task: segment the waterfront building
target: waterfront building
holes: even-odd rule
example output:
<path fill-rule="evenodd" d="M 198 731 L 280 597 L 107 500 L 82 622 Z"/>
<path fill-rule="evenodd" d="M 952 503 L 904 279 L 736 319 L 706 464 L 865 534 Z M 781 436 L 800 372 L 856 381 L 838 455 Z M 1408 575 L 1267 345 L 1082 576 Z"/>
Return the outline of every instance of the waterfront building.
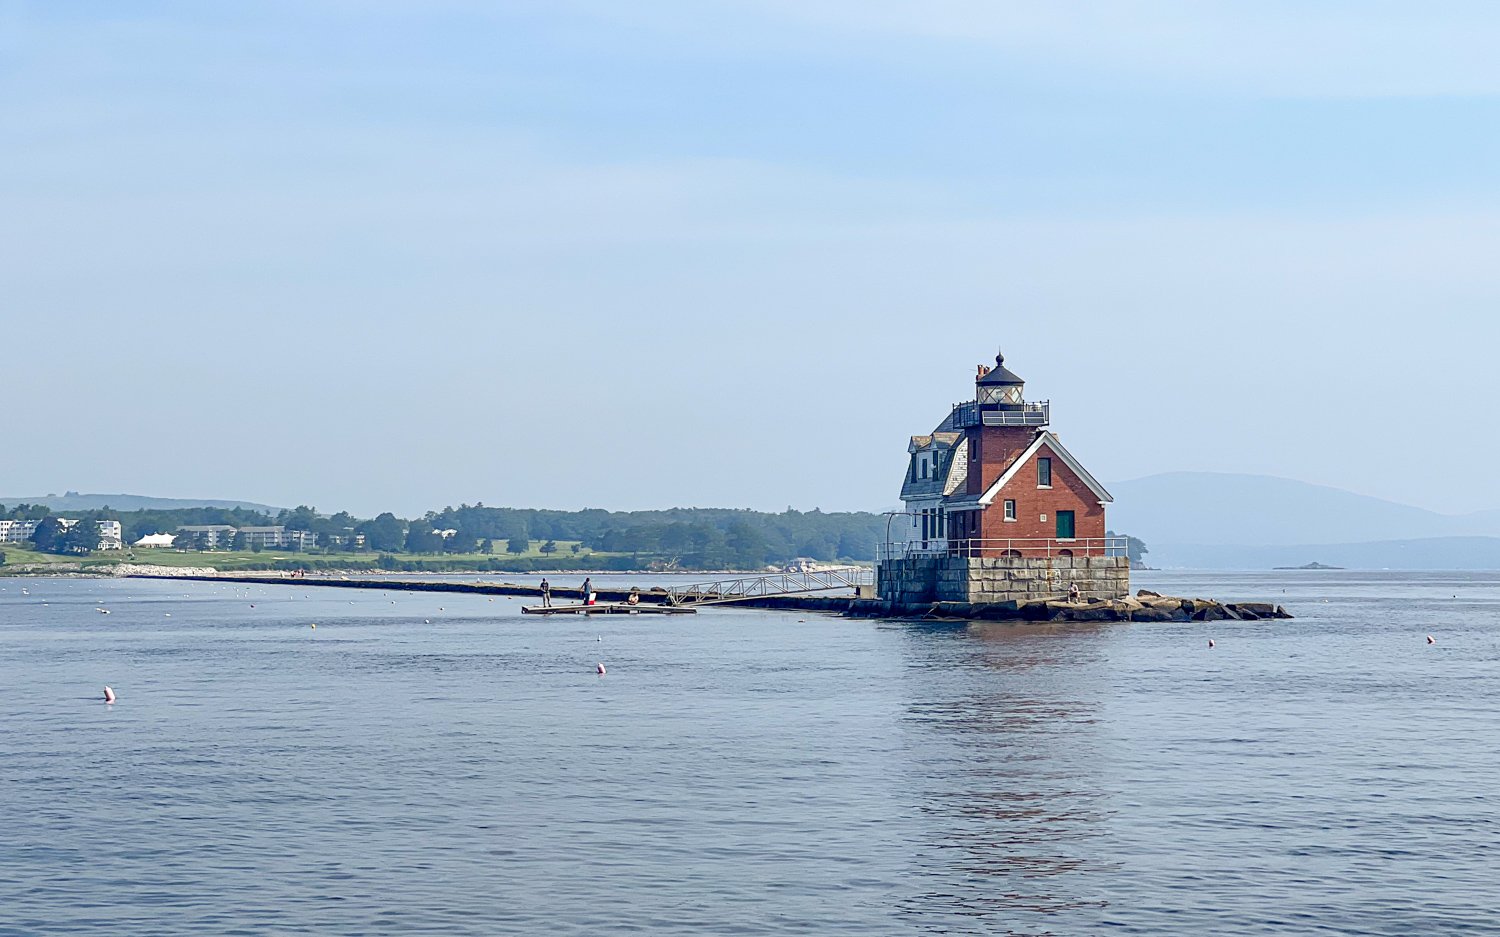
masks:
<path fill-rule="evenodd" d="M 197 525 L 177 527 L 178 546 L 190 549 L 229 549 L 238 535 L 243 535 L 245 548 L 309 550 L 316 545 L 316 535 L 311 531 L 288 529 L 283 526 L 250 526 L 237 528 L 229 525 Z"/>
<path fill-rule="evenodd" d="M 0 543 L 23 543 L 31 539 L 40 521 L 34 520 L 0 520 Z"/>
<path fill-rule="evenodd" d="M 1128 565 L 1123 538 L 1106 537 L 1105 507 L 1113 498 L 1050 429 L 1050 402 L 1026 400 L 1024 380 L 1005 366 L 1003 355 L 997 355 L 994 366 L 978 366 L 972 398 L 955 404 L 931 434 L 910 437 L 901 497 L 905 507 L 882 553 L 880 586 L 883 597 L 905 596 L 907 600 L 1001 601 L 1066 594 L 1075 583 L 1084 595 L 1115 598 L 1128 592 Z"/>
<path fill-rule="evenodd" d="M 237 534 L 243 535 L 246 549 L 287 549 L 306 550 L 316 545 L 316 535 L 309 531 L 288 529 L 283 526 L 238 527 Z M 231 533 L 231 541 L 236 536 Z"/>
<path fill-rule="evenodd" d="M 98 524 L 100 539 L 98 549 L 103 550 L 121 550 L 124 545 L 122 523 L 117 520 L 100 520 Z"/>
<path fill-rule="evenodd" d="M 32 539 L 41 522 L 37 520 L 0 520 L 0 542 L 23 543 Z M 96 523 L 100 538 L 95 549 L 104 550 L 114 550 L 123 548 L 122 524 L 117 520 L 101 520 Z M 68 518 L 58 518 L 63 530 L 71 529 L 78 523 L 78 519 Z"/>
<path fill-rule="evenodd" d="M 284 527 L 276 526 L 260 526 L 256 527 L 240 527 L 236 534 L 244 536 L 244 545 L 245 549 L 266 548 L 278 548 L 282 546 L 285 533 Z"/>
<path fill-rule="evenodd" d="M 211 550 L 216 549 L 227 549 L 232 541 L 237 529 L 230 525 L 187 525 L 176 528 L 177 546 L 190 549 L 195 548 Z"/>

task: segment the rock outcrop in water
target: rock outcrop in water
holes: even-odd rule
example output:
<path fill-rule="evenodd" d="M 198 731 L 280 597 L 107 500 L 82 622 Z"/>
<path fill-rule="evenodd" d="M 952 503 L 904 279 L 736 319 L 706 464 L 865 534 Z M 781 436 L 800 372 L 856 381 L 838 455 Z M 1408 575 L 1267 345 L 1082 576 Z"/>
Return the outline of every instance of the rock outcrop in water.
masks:
<path fill-rule="evenodd" d="M 1164 596 L 1148 590 L 1140 590 L 1135 597 L 1077 602 L 1049 600 L 978 603 L 941 602 L 904 605 L 880 600 L 858 599 L 851 602 L 846 614 L 857 617 L 909 617 L 997 621 L 1095 622 L 1169 622 L 1286 619 L 1293 617 L 1282 606 L 1271 603 L 1253 602 L 1225 603 L 1210 599 Z"/>

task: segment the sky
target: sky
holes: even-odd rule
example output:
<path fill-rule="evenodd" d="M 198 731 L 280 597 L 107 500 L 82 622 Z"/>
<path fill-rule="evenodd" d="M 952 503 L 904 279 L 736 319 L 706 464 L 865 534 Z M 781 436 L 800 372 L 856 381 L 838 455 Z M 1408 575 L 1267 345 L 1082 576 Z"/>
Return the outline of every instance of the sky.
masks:
<path fill-rule="evenodd" d="M 1170 471 L 1264 472 L 1452 512 L 1500 507 L 1497 346 L 1500 342 L 1500 4 L 1473 2 L 1130 0 L 716 0 L 263 0 L 240 2 L 0 2 L 0 494 L 76 491 L 224 498 L 407 515 L 452 503 L 626 509 L 678 506 L 883 510 L 895 506 L 910 434 L 929 432 L 1000 346 L 1071 450 L 1106 482 Z"/>

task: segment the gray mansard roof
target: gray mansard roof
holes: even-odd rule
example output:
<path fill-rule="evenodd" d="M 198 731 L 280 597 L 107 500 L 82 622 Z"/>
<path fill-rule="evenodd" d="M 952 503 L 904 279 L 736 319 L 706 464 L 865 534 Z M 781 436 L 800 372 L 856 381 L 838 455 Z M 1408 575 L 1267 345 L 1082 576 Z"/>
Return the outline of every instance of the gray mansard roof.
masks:
<path fill-rule="evenodd" d="M 941 427 L 929 435 L 912 437 L 909 450 L 914 456 L 921 451 L 931 451 L 935 460 L 935 470 L 926 478 L 911 479 L 910 462 L 904 475 L 900 498 L 904 501 L 942 497 L 955 491 L 963 485 L 967 476 L 968 444 L 961 433 L 946 431 Z"/>

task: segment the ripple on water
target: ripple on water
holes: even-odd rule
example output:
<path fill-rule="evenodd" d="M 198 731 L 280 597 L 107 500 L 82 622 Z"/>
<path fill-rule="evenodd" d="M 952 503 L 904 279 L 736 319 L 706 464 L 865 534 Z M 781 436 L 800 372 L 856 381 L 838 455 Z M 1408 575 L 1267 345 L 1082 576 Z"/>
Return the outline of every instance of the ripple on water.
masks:
<path fill-rule="evenodd" d="M 436 603 L 330 590 L 217 593 L 206 584 L 34 581 L 30 596 L 0 591 L 0 856 L 0 933 L 866 934 L 1483 933 L 1500 929 L 1489 900 L 1500 830 L 1494 787 L 1500 752 L 1491 742 L 1500 684 L 1500 576 L 1349 575 L 1184 577 L 1141 585 L 1238 599 L 1273 594 L 1305 616 L 1293 622 L 1216 625 L 1217 648 L 1205 650 L 1202 625 L 1076 627 L 874 623 L 714 609 L 684 620 L 538 621 L 462 596 Z M 122 694 L 113 707 L 96 699 L 106 681 Z"/>

